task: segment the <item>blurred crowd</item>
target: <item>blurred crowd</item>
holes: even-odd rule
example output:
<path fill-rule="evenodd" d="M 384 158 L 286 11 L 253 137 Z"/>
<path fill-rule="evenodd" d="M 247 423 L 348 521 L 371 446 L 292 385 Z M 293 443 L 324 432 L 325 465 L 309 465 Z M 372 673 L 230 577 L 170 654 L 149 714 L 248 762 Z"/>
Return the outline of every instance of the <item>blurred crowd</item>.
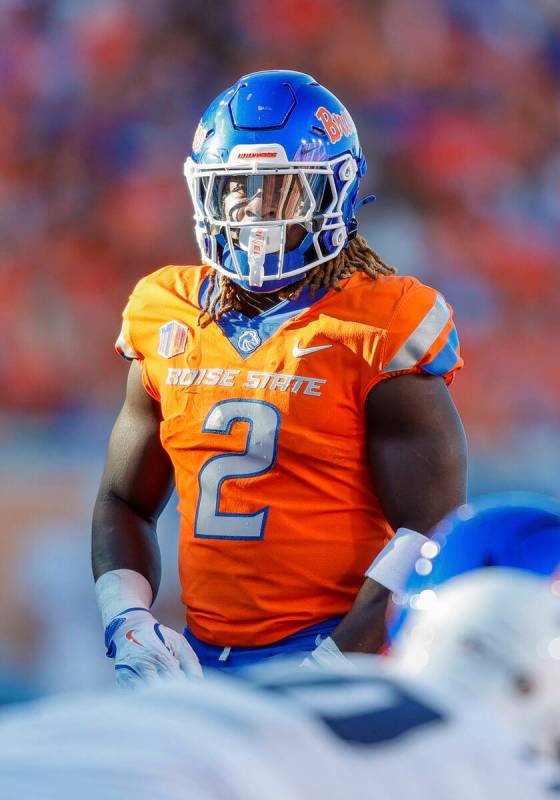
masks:
<path fill-rule="evenodd" d="M 560 361 L 552 355 L 558 322 L 560 219 L 560 8 L 555 0 L 339 0 L 285 0 L 274 7 L 246 0 L 189 0 L 0 0 L 0 323 L 0 382 L 5 410 L 58 413 L 113 407 L 122 387 L 123 369 L 111 351 L 127 295 L 139 276 L 167 263 L 196 263 L 198 257 L 191 231 L 191 208 L 180 171 L 199 117 L 211 98 L 245 72 L 276 67 L 307 70 L 341 97 L 355 119 L 370 166 L 365 188 L 378 196 L 378 203 L 362 212 L 362 230 L 388 261 L 442 290 L 454 305 L 467 366 L 454 390 L 474 445 L 503 442 L 514 428 L 556 424 L 560 395 Z"/>

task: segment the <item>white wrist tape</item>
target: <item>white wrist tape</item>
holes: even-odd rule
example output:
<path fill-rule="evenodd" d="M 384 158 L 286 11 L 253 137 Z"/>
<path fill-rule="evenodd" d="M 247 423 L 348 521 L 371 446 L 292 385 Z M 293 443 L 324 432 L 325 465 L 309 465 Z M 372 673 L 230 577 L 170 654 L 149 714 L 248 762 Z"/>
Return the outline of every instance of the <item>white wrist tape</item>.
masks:
<path fill-rule="evenodd" d="M 401 593 L 404 589 L 407 580 L 421 554 L 422 547 L 430 539 L 419 532 L 405 528 L 399 528 L 393 537 L 377 556 L 364 574 L 394 593 Z"/>
<path fill-rule="evenodd" d="M 146 578 L 138 572 L 127 569 L 117 569 L 105 573 L 99 577 L 95 584 L 95 590 L 98 607 L 101 615 L 104 628 L 109 624 L 109 622 L 125 610 L 131 608 L 142 608 L 149 609 L 153 599 L 153 594 L 150 584 Z"/>

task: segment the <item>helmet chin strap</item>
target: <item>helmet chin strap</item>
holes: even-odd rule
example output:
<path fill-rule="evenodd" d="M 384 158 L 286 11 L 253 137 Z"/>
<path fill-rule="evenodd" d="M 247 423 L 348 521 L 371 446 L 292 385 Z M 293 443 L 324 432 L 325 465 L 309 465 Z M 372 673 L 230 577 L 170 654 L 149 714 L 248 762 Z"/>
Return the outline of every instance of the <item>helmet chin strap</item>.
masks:
<path fill-rule="evenodd" d="M 264 264 L 267 253 L 276 252 L 280 250 L 282 238 L 282 226 L 279 225 L 270 227 L 260 227 L 256 226 L 241 228 L 239 238 L 240 247 L 248 252 L 248 259 L 249 273 L 248 280 L 251 285 L 257 287 L 262 287 L 264 280 Z"/>

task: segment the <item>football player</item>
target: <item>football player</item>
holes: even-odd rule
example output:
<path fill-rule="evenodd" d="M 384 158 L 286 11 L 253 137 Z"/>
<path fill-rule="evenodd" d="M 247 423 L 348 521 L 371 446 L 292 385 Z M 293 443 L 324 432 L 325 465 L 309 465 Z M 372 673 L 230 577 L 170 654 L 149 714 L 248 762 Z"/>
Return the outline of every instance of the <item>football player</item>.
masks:
<path fill-rule="evenodd" d="M 318 663 L 340 661 L 347 651 L 375 652 L 385 641 L 384 617 L 389 591 L 399 591 L 435 523 L 465 499 L 465 436 L 447 387 L 462 364 L 452 312 L 440 294 L 411 277 L 398 277 L 357 232 L 356 211 L 369 198 L 357 199 L 366 164 L 353 121 L 338 99 L 308 75 L 287 71 L 266 71 L 245 76 L 215 99 L 201 119 L 184 169 L 195 210 L 195 229 L 203 266 L 167 266 L 141 280 L 131 294 L 117 348 L 131 362 L 125 402 L 113 429 L 93 521 L 93 570 L 109 655 L 114 657 L 119 681 L 128 682 L 180 672 L 199 674 L 199 664 L 227 669 L 289 652 L 308 654 Z M 176 483 L 181 519 L 179 566 L 188 623 L 183 635 L 161 627 L 149 612 L 161 578 L 155 524 Z"/>

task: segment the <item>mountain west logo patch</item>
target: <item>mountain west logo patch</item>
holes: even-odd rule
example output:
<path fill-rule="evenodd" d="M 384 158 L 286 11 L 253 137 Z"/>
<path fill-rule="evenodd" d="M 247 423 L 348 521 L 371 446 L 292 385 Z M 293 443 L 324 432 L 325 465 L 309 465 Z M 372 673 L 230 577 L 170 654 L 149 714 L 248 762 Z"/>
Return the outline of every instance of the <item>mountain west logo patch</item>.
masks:
<path fill-rule="evenodd" d="M 183 324 L 173 320 L 160 327 L 160 336 L 159 341 L 158 354 L 167 359 L 177 356 L 185 351 L 188 333 L 188 328 Z"/>

